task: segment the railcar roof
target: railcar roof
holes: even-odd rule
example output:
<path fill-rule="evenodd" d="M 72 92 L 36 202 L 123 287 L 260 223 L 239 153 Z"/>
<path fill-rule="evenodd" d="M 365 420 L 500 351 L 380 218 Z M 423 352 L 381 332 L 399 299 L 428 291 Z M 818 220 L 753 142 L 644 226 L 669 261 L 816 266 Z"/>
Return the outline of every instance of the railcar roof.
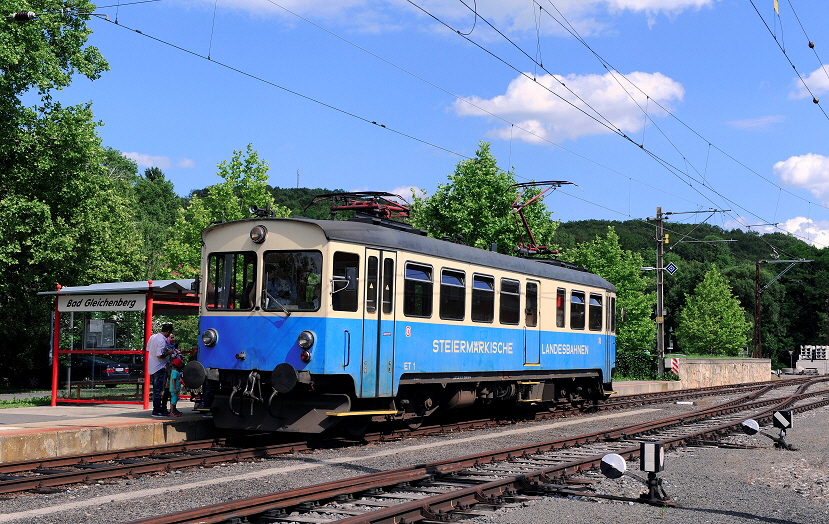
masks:
<path fill-rule="evenodd" d="M 296 217 L 292 218 L 253 218 L 241 220 L 235 222 L 274 222 L 287 221 L 314 224 L 322 230 L 328 240 L 354 243 L 371 247 L 409 251 L 492 268 L 518 272 L 529 275 L 600 288 L 616 292 L 616 286 L 599 276 L 584 270 L 572 269 L 525 258 L 514 257 L 442 240 L 392 228 L 354 220 L 316 220 L 309 218 Z M 226 222 L 205 229 L 206 232 L 233 222 Z"/>
<path fill-rule="evenodd" d="M 247 222 L 292 221 L 314 224 L 322 230 L 328 240 L 355 243 L 372 247 L 402 250 L 466 262 L 470 264 L 518 272 L 525 274 L 610 290 L 615 292 L 615 286 L 600 276 L 581 270 L 558 266 L 531 259 L 509 256 L 464 245 L 420 235 L 410 232 L 359 221 L 317 220 L 298 217 L 292 218 L 260 218 L 243 220 Z"/>

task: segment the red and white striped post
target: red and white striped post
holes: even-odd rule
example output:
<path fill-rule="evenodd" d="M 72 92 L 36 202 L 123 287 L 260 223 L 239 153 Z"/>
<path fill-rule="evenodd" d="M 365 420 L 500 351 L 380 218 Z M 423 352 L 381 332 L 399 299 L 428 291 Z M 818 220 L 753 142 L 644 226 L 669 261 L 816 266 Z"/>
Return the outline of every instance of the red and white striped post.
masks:
<path fill-rule="evenodd" d="M 671 371 L 678 376 L 679 374 L 679 359 L 677 358 L 672 358 L 671 367 Z"/>

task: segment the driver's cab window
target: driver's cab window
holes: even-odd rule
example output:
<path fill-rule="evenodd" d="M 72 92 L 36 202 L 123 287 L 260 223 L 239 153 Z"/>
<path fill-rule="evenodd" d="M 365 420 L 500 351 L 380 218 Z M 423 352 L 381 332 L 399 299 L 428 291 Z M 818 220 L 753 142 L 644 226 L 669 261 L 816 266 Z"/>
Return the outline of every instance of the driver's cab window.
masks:
<path fill-rule="evenodd" d="M 208 258 L 207 266 L 206 299 L 206 308 L 213 310 L 249 310 L 253 308 L 253 296 L 255 284 L 256 256 L 253 252 L 238 252 L 236 253 L 211 253 Z"/>
<path fill-rule="evenodd" d="M 339 252 L 335 252 L 333 258 L 332 301 L 333 309 L 339 311 L 347 311 L 356 312 L 358 308 L 357 296 L 357 292 L 359 284 L 359 256 L 353 253 Z"/>
<path fill-rule="evenodd" d="M 264 274 L 264 281 L 261 291 L 261 300 L 262 308 L 267 311 L 317 311 L 320 306 L 322 259 L 320 252 L 310 251 L 272 251 L 265 253 L 263 266 Z"/>

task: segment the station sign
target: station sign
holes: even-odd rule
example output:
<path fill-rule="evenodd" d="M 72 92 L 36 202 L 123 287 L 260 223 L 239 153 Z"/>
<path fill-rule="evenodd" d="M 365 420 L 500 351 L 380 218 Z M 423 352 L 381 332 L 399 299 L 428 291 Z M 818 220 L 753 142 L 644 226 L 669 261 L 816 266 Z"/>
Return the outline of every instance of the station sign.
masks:
<path fill-rule="evenodd" d="M 146 307 L 146 295 L 142 294 L 108 294 L 104 295 L 68 295 L 58 296 L 58 311 L 63 312 L 111 311 L 144 311 Z"/>

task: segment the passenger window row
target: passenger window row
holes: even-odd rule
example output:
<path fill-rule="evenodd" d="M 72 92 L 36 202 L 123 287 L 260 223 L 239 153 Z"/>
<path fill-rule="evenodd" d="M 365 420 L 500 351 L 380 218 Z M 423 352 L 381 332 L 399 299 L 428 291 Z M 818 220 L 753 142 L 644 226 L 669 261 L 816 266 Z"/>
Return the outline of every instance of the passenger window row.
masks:
<path fill-rule="evenodd" d="M 466 316 L 467 278 L 465 271 L 443 267 L 437 275 L 431 265 L 407 261 L 404 266 L 403 299 L 403 314 L 408 317 L 431 318 L 433 314 L 434 281 L 439 280 L 438 315 L 441 320 L 464 321 Z M 394 262 L 391 258 L 383 259 L 382 273 L 378 257 L 369 255 L 366 267 L 366 286 L 365 307 L 367 313 L 377 313 L 378 288 L 382 289 L 383 314 L 392 313 Z M 604 322 L 604 298 L 603 294 L 572 290 L 569 294 L 569 328 L 576 330 L 602 331 Z M 356 254 L 336 252 L 334 256 L 335 281 L 342 279 L 345 287 L 334 294 L 333 309 L 343 311 L 358 311 L 356 290 L 359 279 L 359 258 Z M 495 321 L 496 278 L 490 275 L 472 273 L 470 314 L 472 322 L 491 323 Z M 509 278 L 500 278 L 498 322 L 504 325 L 519 325 L 521 321 L 521 281 Z M 538 325 L 539 282 L 527 281 L 524 287 L 524 325 L 531 328 Z M 555 321 L 558 328 L 567 328 L 567 289 L 557 288 L 555 297 Z M 611 298 L 610 308 L 607 308 L 607 325 L 615 331 L 615 298 Z M 383 280 L 381 288 L 379 278 Z"/>

